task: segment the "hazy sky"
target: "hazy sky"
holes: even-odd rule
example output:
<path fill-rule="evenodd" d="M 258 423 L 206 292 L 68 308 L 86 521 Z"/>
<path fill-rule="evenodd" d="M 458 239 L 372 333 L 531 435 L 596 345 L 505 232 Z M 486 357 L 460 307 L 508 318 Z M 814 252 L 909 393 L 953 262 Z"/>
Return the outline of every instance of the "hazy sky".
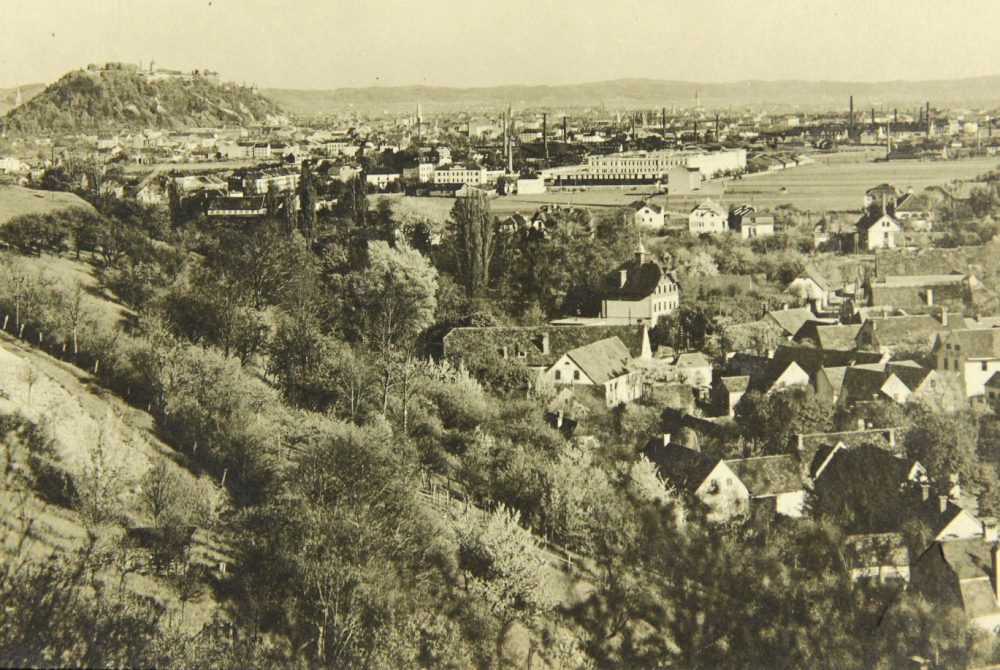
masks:
<path fill-rule="evenodd" d="M 700 81 L 731 81 L 745 79 L 826 79 L 847 80 L 930 79 L 1000 74 L 1000 3 L 995 0 L 690 0 L 371 0 L 0 0 L 0 87 L 51 81 L 70 69 L 111 60 L 149 63 L 176 69 L 208 68 L 220 71 L 224 79 L 257 83 L 263 87 L 311 88 L 419 84 L 462 86 L 575 83 L 625 77 L 643 77 Z"/>

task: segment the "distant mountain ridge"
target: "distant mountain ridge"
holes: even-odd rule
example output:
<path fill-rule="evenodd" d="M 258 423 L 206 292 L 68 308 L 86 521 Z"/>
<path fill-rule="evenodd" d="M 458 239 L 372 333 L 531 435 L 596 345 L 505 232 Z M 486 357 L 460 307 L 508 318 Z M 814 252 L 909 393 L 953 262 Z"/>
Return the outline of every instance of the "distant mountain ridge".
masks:
<path fill-rule="evenodd" d="M 824 110 L 847 109 L 849 96 L 854 95 L 857 112 L 872 106 L 912 110 L 928 101 L 934 106 L 989 108 L 1000 105 L 1000 75 L 952 80 L 867 82 L 784 80 L 748 80 L 725 83 L 704 83 L 650 79 L 622 79 L 578 84 L 529 86 L 521 85 L 463 88 L 416 85 L 397 87 L 341 88 L 328 90 L 263 89 L 262 93 L 293 114 L 314 114 L 349 108 L 372 110 L 383 108 L 392 109 L 421 104 L 440 110 L 460 108 L 506 106 L 509 102 L 517 107 L 605 107 L 615 109 L 655 108 L 662 106 L 694 107 L 696 93 L 701 105 L 707 109 L 735 107 L 794 108 Z"/>
<path fill-rule="evenodd" d="M 229 83 L 221 83 L 208 76 L 180 75 L 164 75 L 158 78 L 150 77 L 133 67 L 119 67 L 79 70 L 68 73 L 0 118 L 0 128 L 11 134 L 104 132 L 151 127 L 173 129 L 196 126 L 247 125 L 264 121 L 282 114 L 281 110 L 270 100 L 245 87 Z M 26 98 L 22 87 L 22 99 Z"/>

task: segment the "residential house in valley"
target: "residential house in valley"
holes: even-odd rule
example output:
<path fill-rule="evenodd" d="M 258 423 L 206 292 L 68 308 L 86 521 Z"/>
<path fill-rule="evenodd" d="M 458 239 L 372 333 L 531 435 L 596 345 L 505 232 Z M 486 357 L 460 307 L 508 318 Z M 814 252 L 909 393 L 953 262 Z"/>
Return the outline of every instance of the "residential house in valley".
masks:
<path fill-rule="evenodd" d="M 649 257 L 641 243 L 633 258 L 622 264 L 605 276 L 602 285 L 601 318 L 612 322 L 648 324 L 654 326 L 659 318 L 670 313 L 680 305 L 680 285 L 674 273 L 665 271 L 658 262 Z"/>
<path fill-rule="evenodd" d="M 691 500 L 699 502 L 705 506 L 708 520 L 715 522 L 724 522 L 743 517 L 749 513 L 750 503 L 750 494 L 746 486 L 724 460 L 670 442 L 670 436 L 654 437 L 643 447 L 643 453 L 657 468 L 659 476 Z"/>
<path fill-rule="evenodd" d="M 631 357 L 628 349 L 618 337 L 611 337 L 570 350 L 562 355 L 545 373 L 546 378 L 557 386 L 562 385 L 593 388 L 603 396 L 606 406 L 611 407 L 630 402 L 640 397 L 642 392 L 640 372 L 631 369 Z"/>
<path fill-rule="evenodd" d="M 633 211 L 635 224 L 642 227 L 659 229 L 663 227 L 665 222 L 665 212 L 661 206 L 640 200 L 635 202 L 631 203 L 630 207 Z"/>
<path fill-rule="evenodd" d="M 1000 368 L 1000 329 L 973 328 L 975 329 L 960 329 L 939 333 L 933 347 L 936 370 L 957 378 L 966 398 L 976 398 L 985 399 L 986 383 Z"/>
<path fill-rule="evenodd" d="M 728 214 L 723 206 L 711 198 L 706 198 L 689 213 L 688 232 L 693 235 L 710 234 L 720 234 L 728 231 Z"/>
<path fill-rule="evenodd" d="M 764 506 L 772 512 L 788 517 L 797 518 L 802 516 L 805 503 L 805 491 L 798 462 L 794 455 L 782 454 L 736 459 L 729 459 L 724 462 L 746 487 L 749 493 L 751 507 Z"/>

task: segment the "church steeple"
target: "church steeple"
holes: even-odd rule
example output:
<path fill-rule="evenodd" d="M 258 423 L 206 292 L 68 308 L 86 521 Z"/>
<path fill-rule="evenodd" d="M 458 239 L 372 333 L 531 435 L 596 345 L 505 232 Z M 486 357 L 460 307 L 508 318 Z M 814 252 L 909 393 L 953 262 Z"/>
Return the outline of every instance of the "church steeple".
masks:
<path fill-rule="evenodd" d="M 14 105 L 15 107 L 19 106 L 22 102 L 22 96 L 19 86 L 16 91 L 15 97 L 14 100 Z"/>

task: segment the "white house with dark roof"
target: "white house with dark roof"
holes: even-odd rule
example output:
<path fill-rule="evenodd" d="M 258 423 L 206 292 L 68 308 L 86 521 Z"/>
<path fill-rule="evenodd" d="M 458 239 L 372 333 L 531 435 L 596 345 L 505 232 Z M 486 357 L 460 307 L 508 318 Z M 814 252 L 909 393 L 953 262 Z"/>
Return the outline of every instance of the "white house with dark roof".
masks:
<path fill-rule="evenodd" d="M 643 227 L 660 229 L 664 226 L 665 220 L 665 214 L 663 208 L 658 205 L 645 202 L 641 200 L 631 203 L 630 207 L 633 211 L 635 224 Z"/>
<path fill-rule="evenodd" d="M 968 539 L 934 542 L 914 563 L 911 569 L 911 588 L 928 598 L 932 603 L 960 607 L 972 623 L 989 632 L 1000 632 L 1000 549 L 994 528 L 991 533 L 985 530 L 980 536 Z"/>
<path fill-rule="evenodd" d="M 602 288 L 601 318 L 615 323 L 643 323 L 653 326 L 660 317 L 670 313 L 679 306 L 680 286 L 674 273 L 664 271 L 657 261 L 649 259 L 641 242 L 633 259 L 622 264 L 605 276 Z"/>
<path fill-rule="evenodd" d="M 728 214 L 721 204 L 710 198 L 706 198 L 690 212 L 688 224 L 689 233 L 693 235 L 725 233 L 728 229 Z"/>
<path fill-rule="evenodd" d="M 697 501 L 705 506 L 708 520 L 712 522 L 724 522 L 747 516 L 750 506 L 750 493 L 745 485 L 724 460 L 670 442 L 670 435 L 653 437 L 643 448 L 643 453 L 656 466 L 659 476 L 689 499 Z"/>
<path fill-rule="evenodd" d="M 971 398 L 985 395 L 987 382 L 1000 368 L 1000 329 L 978 329 L 958 329 L 948 332 L 939 333 L 933 347 L 935 366 L 938 371 L 958 377 L 966 398 Z"/>
<path fill-rule="evenodd" d="M 557 385 L 588 387 L 602 390 L 607 407 L 612 407 L 638 399 L 642 394 L 641 376 L 639 372 L 630 369 L 631 357 L 628 349 L 618 337 L 610 337 L 569 351 L 562 355 L 545 373 L 548 380 Z"/>
<path fill-rule="evenodd" d="M 775 513 L 792 518 L 798 518 L 802 516 L 805 504 L 805 487 L 802 480 L 800 466 L 797 459 L 789 454 L 774 455 L 725 460 L 726 464 L 746 487 L 750 497 L 751 505 L 769 505 Z"/>
<path fill-rule="evenodd" d="M 836 290 L 827 278 L 810 265 L 789 284 L 786 290 L 803 298 L 804 301 L 815 305 L 816 309 L 827 309 L 834 301 Z"/>

